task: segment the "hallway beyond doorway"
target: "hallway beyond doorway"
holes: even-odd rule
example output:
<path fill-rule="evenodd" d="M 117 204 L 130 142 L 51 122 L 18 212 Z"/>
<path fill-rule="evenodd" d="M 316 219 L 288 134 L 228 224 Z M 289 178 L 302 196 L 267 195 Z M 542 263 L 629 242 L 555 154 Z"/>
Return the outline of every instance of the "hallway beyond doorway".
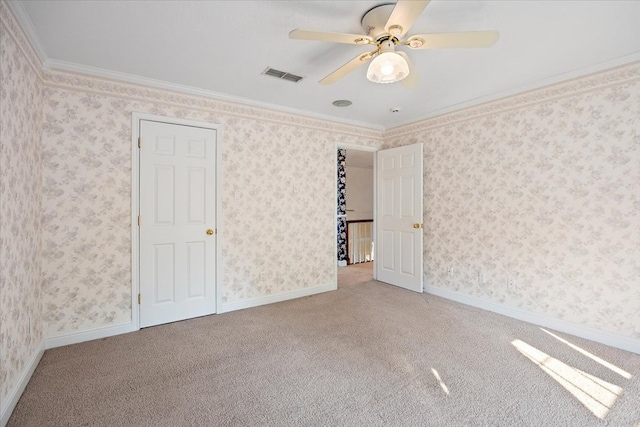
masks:
<path fill-rule="evenodd" d="M 369 281 L 373 280 L 373 272 L 374 262 L 367 262 L 349 265 L 345 267 L 338 267 L 338 288 L 342 288 L 350 286 L 359 285 L 363 284 Z"/>

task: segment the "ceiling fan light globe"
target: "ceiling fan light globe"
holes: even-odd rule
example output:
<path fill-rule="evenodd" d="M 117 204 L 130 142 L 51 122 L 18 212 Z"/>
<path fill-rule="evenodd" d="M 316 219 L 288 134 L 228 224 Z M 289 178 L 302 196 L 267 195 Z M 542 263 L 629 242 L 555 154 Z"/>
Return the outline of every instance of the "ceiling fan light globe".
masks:
<path fill-rule="evenodd" d="M 382 76 L 387 77 L 392 75 L 394 71 L 394 64 L 389 61 L 387 61 L 382 64 L 380 68 L 380 73 L 381 71 Z"/>
<path fill-rule="evenodd" d="M 392 83 L 397 82 L 405 78 L 409 75 L 409 67 L 405 59 L 396 53 L 394 52 L 384 52 L 373 59 L 367 70 L 367 79 L 376 83 Z"/>

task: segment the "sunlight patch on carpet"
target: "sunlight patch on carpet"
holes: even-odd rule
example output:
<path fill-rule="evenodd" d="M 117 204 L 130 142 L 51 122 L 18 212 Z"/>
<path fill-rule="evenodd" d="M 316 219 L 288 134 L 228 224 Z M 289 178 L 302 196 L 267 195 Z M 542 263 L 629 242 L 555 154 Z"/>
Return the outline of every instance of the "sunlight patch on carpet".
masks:
<path fill-rule="evenodd" d="M 539 328 L 544 332 L 548 334 L 577 351 L 588 357 L 598 363 L 604 366 L 627 379 L 633 378 L 631 374 L 604 360 L 598 357 L 576 345 L 575 345 L 560 337 L 548 331 L 543 328 Z"/>
<path fill-rule="evenodd" d="M 441 387 L 448 396 L 450 392 L 448 388 L 444 382 L 442 380 L 438 372 L 435 368 L 430 369 Z"/>
<path fill-rule="evenodd" d="M 515 340 L 511 342 L 516 348 L 521 353 L 528 358 L 567 390 L 590 411 L 598 418 L 604 419 L 623 390 L 622 388 L 570 366 L 556 359 L 520 340 Z"/>

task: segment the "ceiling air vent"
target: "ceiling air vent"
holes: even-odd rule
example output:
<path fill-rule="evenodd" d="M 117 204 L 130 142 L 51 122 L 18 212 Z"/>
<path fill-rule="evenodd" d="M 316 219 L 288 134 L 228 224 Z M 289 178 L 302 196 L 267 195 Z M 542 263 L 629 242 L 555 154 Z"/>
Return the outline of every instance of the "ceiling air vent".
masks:
<path fill-rule="evenodd" d="M 261 73 L 263 74 L 271 76 L 296 83 L 300 81 L 303 77 L 299 76 L 289 73 L 278 70 L 268 67 Z"/>

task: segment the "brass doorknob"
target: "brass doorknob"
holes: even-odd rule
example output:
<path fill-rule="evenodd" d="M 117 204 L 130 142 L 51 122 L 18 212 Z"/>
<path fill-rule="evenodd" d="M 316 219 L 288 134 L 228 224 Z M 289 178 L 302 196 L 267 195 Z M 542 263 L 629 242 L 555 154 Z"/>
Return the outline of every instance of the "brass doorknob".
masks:
<path fill-rule="evenodd" d="M 207 235 L 212 235 L 214 234 L 214 230 L 212 229 L 208 229 L 206 232 Z"/>
<path fill-rule="evenodd" d="M 414 228 L 416 229 L 421 228 L 421 224 L 417 223 L 414 223 L 413 225 L 413 229 Z"/>

